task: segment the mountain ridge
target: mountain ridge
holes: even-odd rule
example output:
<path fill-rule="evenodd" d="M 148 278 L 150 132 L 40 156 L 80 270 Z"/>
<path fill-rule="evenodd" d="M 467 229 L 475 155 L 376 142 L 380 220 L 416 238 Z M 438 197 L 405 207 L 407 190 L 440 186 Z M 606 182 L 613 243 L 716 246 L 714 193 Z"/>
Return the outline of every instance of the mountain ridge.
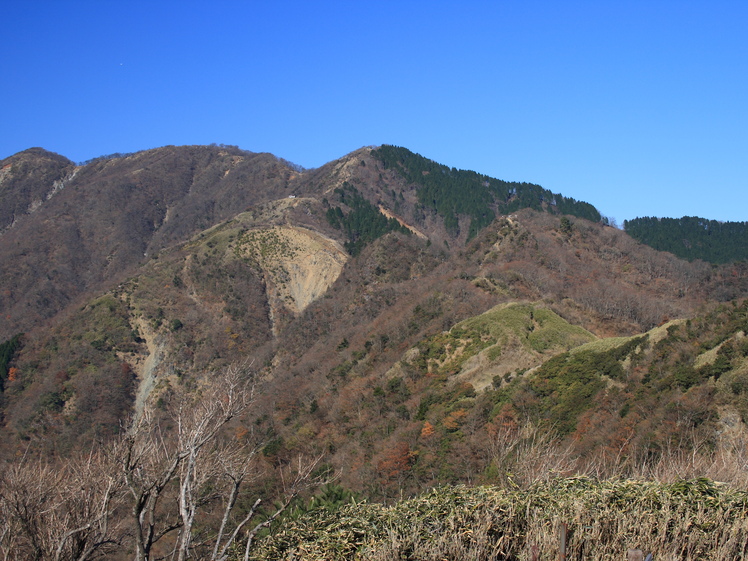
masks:
<path fill-rule="evenodd" d="M 574 215 L 560 214 L 543 190 L 534 208 L 519 208 L 504 216 L 497 211 L 514 200 L 497 199 L 489 225 L 476 229 L 477 215 L 456 213 L 460 201 L 425 205 L 420 183 L 411 182 L 393 165 L 386 168 L 368 147 L 303 174 L 272 156 L 219 147 L 166 148 L 91 162 L 49 200 L 0 237 L 0 247 L 15 266 L 0 275 L 2 313 L 17 319 L 4 324 L 4 341 L 23 330 L 23 345 L 10 360 L 1 404 L 6 458 L 26 446 L 57 456 L 117 434 L 119 422 L 149 395 L 156 400 L 176 387 L 186 387 L 233 363 L 252 357 L 262 375 L 262 399 L 245 423 L 264 441 L 267 461 L 283 464 L 295 453 L 325 453 L 332 466 L 346 466 L 345 485 L 380 498 L 434 484 L 480 478 L 490 467 L 480 453 L 495 423 L 560 422 L 571 439 L 580 424 L 604 419 L 616 439 L 624 429 L 597 405 L 608 403 L 613 412 L 636 409 L 635 389 L 639 383 L 663 420 L 668 399 L 690 416 L 716 414 L 698 403 L 717 376 L 701 364 L 657 362 L 649 379 L 632 365 L 632 348 L 619 360 L 617 348 L 574 355 L 554 342 L 564 333 L 583 330 L 600 337 L 635 337 L 675 318 L 700 318 L 715 305 L 748 296 L 748 272 L 742 264 L 714 267 L 698 261 L 690 263 L 637 243 L 624 232 Z M 743 399 L 739 340 L 736 349 L 714 367 L 732 380 L 720 399 L 740 409 Z M 482 315 L 498 307 L 526 306 L 516 328 L 489 326 Z M 313 259 L 326 252 L 336 254 L 340 269 L 319 284 L 302 280 L 332 268 Z M 630 377 L 631 392 L 587 370 L 598 364 L 620 377 L 619 367 Z M 443 173 L 474 185 L 473 193 L 485 193 L 483 175 Z M 666 342 L 686 357 L 681 339 L 691 337 L 684 327 Z M 587 393 L 557 381 L 568 374 L 589 387 Z M 321 244 L 302 251 L 290 232 Z M 546 386 L 535 377 L 540 370 L 556 385 Z M 405 468 L 394 477 L 385 467 L 394 463 Z M 716 425 L 709 419 L 699 425 L 706 435 Z M 543 325 L 571 325 L 546 334 Z M 590 451 L 601 445 L 584 436 Z M 674 368 L 671 379 L 655 371 Z M 398 226 L 416 228 L 425 238 Z M 428 195 L 439 203 L 438 188 Z M 48 183 L 34 192 L 49 193 Z"/>
<path fill-rule="evenodd" d="M 685 216 L 681 218 L 665 218 L 643 217 L 624 222 L 625 231 L 640 242 L 659 250 L 671 252 L 679 257 L 692 261 L 698 259 L 719 264 L 728 263 L 748 259 L 748 222 L 724 222 L 692 216 Z"/>
<path fill-rule="evenodd" d="M 161 557 L 173 554 L 176 541 L 198 556 L 211 553 L 189 530 L 222 541 L 218 524 L 230 514 L 257 525 L 240 544 L 257 557 L 315 551 L 324 556 L 422 551 L 425 556 L 460 558 L 510 544 L 524 552 L 529 544 L 480 530 L 458 536 L 443 527 L 445 511 L 457 519 L 506 522 L 519 531 L 542 525 L 548 545 L 558 536 L 549 521 L 573 510 L 586 520 L 570 527 L 570 550 L 589 552 L 589 528 L 615 526 L 624 509 L 643 536 L 652 536 L 651 516 L 667 516 L 685 536 L 707 511 L 718 521 L 745 498 L 704 478 L 744 489 L 748 425 L 748 262 L 713 265 L 654 250 L 590 214 L 590 207 L 532 185 L 508 183 L 437 164 L 403 149 L 388 148 L 386 166 L 371 147 L 306 172 L 274 156 L 218 147 L 172 147 L 95 159 L 83 166 L 34 149 L 0 171 L 0 195 L 18 212 L 0 236 L 0 310 L 6 320 L 0 324 L 0 509 L 19 531 L 0 533 L 0 551 L 23 558 L 25 548 L 73 559 L 76 546 L 102 547 L 89 558 L 124 557 L 140 546 Z M 197 511 L 179 529 L 180 491 L 192 489 Z M 164 482 L 152 510 L 138 510 L 157 477 Z M 143 532 L 144 511 L 166 532 L 163 540 Z M 623 537 L 609 531 L 600 551 L 619 551 Z M 682 552 L 682 541 L 667 528 L 660 542 Z M 524 511 L 503 506 L 542 503 L 533 519 Z M 713 531 L 699 534 L 702 554 L 714 543 Z M 378 531 L 394 520 L 398 525 L 396 541 Z M 269 538 L 254 535 L 275 518 Z M 194 446 L 197 434 L 208 434 L 205 447 Z M 620 485 L 642 477 L 659 482 Z M 302 487 L 334 480 L 316 491 Z"/>

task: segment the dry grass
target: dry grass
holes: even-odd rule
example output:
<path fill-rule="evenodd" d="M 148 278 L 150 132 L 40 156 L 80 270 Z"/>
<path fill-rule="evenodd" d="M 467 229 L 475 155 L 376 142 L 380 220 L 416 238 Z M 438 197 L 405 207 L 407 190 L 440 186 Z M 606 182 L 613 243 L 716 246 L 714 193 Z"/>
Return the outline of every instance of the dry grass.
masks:
<path fill-rule="evenodd" d="M 491 451 L 499 485 L 478 487 L 443 487 L 390 506 L 369 503 L 351 504 L 336 510 L 317 509 L 294 521 L 288 521 L 256 547 L 252 559 L 351 559 L 381 561 L 390 560 L 529 560 L 534 549 L 538 560 L 558 559 L 560 524 L 568 525 L 567 559 L 623 560 L 629 548 L 653 552 L 655 560 L 731 560 L 748 558 L 748 448 L 741 439 L 712 453 L 694 442 L 678 451 L 666 452 L 655 462 L 639 462 L 627 459 L 574 458 L 570 448 L 530 424 L 515 431 L 500 431 L 494 435 Z"/>
<path fill-rule="evenodd" d="M 744 559 L 748 550 L 748 494 L 705 479 L 682 481 L 670 484 L 628 480 L 597 480 L 585 477 L 570 477 L 538 482 L 525 489 L 488 487 L 444 487 L 388 507 L 369 503 L 347 505 L 336 511 L 318 510 L 288 524 L 262 542 L 254 552 L 253 559 L 458 560 L 530 559 L 530 547 L 536 547 L 540 559 L 557 559 L 559 524 L 568 524 L 568 559 L 621 560 L 629 547 L 654 552 L 655 559 L 706 559 L 725 560 Z"/>

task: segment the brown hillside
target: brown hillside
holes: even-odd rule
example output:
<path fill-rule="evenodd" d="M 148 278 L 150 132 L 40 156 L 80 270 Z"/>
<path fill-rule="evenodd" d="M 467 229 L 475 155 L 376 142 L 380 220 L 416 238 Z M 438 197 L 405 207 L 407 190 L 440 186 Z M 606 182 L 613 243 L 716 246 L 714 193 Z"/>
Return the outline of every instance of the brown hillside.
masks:
<path fill-rule="evenodd" d="M 263 396 L 247 423 L 269 445 L 266 458 L 281 465 L 298 452 L 324 452 L 333 467 L 344 469 L 343 483 L 378 496 L 395 496 L 400 489 L 475 478 L 486 468 L 487 431 L 502 408 L 487 397 L 495 386 L 520 380 L 543 362 L 584 341 L 567 335 L 587 331 L 597 338 L 635 335 L 674 318 L 691 318 L 710 304 L 747 294 L 745 266 L 714 267 L 687 262 L 640 245 L 619 230 L 578 219 L 525 210 L 499 218 L 468 243 L 465 232 L 452 239 L 438 215 L 419 206 L 415 187 L 378 163 L 365 148 L 315 170 L 300 173 L 269 155 L 215 147 L 169 147 L 88 164 L 57 194 L 2 236 L 2 250 L 15 267 L 2 270 L 4 337 L 26 330 L 23 349 L 12 364 L 17 370 L 3 395 L 4 454 L 30 446 L 62 453 L 117 431 L 120 419 L 132 411 L 136 397 L 156 396 L 236 361 L 251 360 L 264 374 Z M 353 212 L 337 190 L 351 185 L 376 211 L 424 234 L 418 235 L 392 231 L 366 244 L 357 256 L 343 255 L 346 233 L 328 221 L 330 208 Z M 516 330 L 460 331 L 482 313 L 519 303 L 524 311 Z M 530 390 L 523 394 L 529 412 L 534 402 Z"/>
<path fill-rule="evenodd" d="M 23 221 L 27 216 L 31 215 L 60 191 L 73 179 L 78 167 L 66 158 L 39 148 L 32 148 L 0 161 L 0 235 Z"/>
<path fill-rule="evenodd" d="M 3 180 L 3 194 L 7 193 L 27 212 L 5 230 L 0 247 L 0 260 L 7 265 L 0 274 L 0 305 L 6 318 L 0 329 L 0 340 L 28 329 L 53 316 L 78 297 L 93 294 L 125 278 L 163 248 L 186 239 L 195 233 L 233 216 L 252 205 L 283 193 L 296 172 L 270 154 L 254 154 L 230 148 L 206 147 L 167 147 L 137 153 L 126 157 L 97 160 L 78 169 L 62 158 L 35 150 L 24 152 L 0 163 L 11 168 Z"/>

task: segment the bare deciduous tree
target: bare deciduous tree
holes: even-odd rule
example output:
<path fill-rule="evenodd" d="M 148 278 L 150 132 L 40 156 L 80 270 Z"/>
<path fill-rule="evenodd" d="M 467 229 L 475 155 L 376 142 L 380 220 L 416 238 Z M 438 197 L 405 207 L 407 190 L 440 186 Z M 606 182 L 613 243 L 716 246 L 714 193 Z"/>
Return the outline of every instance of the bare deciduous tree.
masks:
<path fill-rule="evenodd" d="M 225 561 L 232 546 L 240 540 L 246 540 L 246 556 L 257 533 L 278 518 L 302 489 L 321 483 L 312 476 L 321 458 L 309 460 L 300 457 L 291 465 L 279 469 L 283 494 L 278 507 L 272 515 L 245 533 L 245 529 L 255 516 L 262 501 L 258 498 L 240 520 L 234 522 L 237 501 L 244 485 L 252 481 L 258 473 L 256 463 L 257 447 L 235 439 L 226 443 L 220 436 L 221 430 L 231 420 L 250 408 L 255 400 L 252 380 L 244 368 L 228 368 L 195 391 L 177 391 L 168 398 L 164 414 L 160 416 L 152 404 L 147 406 L 140 417 L 131 426 L 125 439 L 123 462 L 124 477 L 132 501 L 131 516 L 135 530 L 135 561 L 152 560 L 153 546 L 165 535 L 176 532 L 171 558 L 182 561 L 199 551 L 201 557 Z M 195 528 L 200 515 L 204 535 L 196 535 Z M 220 520 L 220 524 L 206 524 L 208 520 Z M 165 424 L 173 424 L 172 430 L 168 431 Z"/>
<path fill-rule="evenodd" d="M 295 462 L 291 463 L 286 469 L 279 469 L 285 498 L 279 503 L 274 513 L 264 521 L 258 524 L 247 534 L 245 550 L 244 561 L 248 561 L 251 546 L 254 539 L 260 530 L 269 526 L 287 509 L 293 500 L 304 489 L 318 486 L 331 481 L 325 474 L 314 477 L 314 473 L 323 456 L 319 456 L 312 460 L 298 456 Z M 260 503 L 258 498 L 244 523 L 248 522 Z M 225 560 L 224 556 L 221 561 Z"/>
<path fill-rule="evenodd" d="M 132 500 L 131 516 L 135 526 L 135 560 L 150 561 L 153 545 L 170 532 L 179 530 L 175 548 L 176 556 L 180 561 L 185 558 L 191 546 L 192 529 L 200 500 L 198 490 L 214 477 L 212 461 L 205 461 L 222 427 L 252 404 L 254 397 L 252 385 L 245 370 L 240 368 L 228 368 L 195 391 L 178 390 L 169 398 L 164 418 L 160 418 L 153 404 L 147 404 L 141 415 L 132 423 L 125 438 L 123 464 L 124 477 Z M 168 509 L 160 509 L 164 491 L 174 480 L 179 482 L 177 513 L 170 513 Z M 164 429 L 165 422 L 173 423 L 175 434 Z"/>
<path fill-rule="evenodd" d="M 323 482 L 313 475 L 321 459 L 301 458 L 278 468 L 281 496 L 273 513 L 251 527 L 262 500 L 257 498 L 247 512 L 238 513 L 237 504 L 246 487 L 259 475 L 257 448 L 246 439 L 223 435 L 226 424 L 250 408 L 255 399 L 251 376 L 243 368 L 228 368 L 192 390 L 180 386 L 144 408 L 119 439 L 84 457 L 61 460 L 55 464 L 26 459 L 13 464 L 0 474 L 0 560 L 5 561 L 35 560 L 90 561 L 120 549 L 132 538 L 135 561 L 150 561 L 157 557 L 183 561 L 190 557 L 224 561 L 242 541 L 246 557 L 256 535 L 280 516 L 303 489 Z M 168 535 L 168 546 L 153 547 Z"/>
<path fill-rule="evenodd" d="M 116 451 L 110 447 L 84 457 L 71 458 L 62 465 L 54 466 L 40 459 L 25 459 L 7 468 L 0 481 L 0 517 L 2 524 L 0 531 L 0 553 L 4 560 L 27 559 L 49 559 L 57 561 L 85 561 L 104 556 L 117 546 L 122 536 L 122 527 L 114 521 L 114 511 L 122 502 L 122 481 L 114 462 Z"/>

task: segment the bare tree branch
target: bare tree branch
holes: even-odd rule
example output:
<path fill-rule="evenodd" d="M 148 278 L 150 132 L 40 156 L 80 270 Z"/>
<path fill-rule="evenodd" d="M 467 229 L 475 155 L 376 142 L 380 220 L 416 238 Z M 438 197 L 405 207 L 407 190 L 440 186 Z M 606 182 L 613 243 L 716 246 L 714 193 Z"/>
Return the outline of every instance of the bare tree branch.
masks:
<path fill-rule="evenodd" d="M 147 404 L 139 418 L 135 420 L 127 433 L 123 465 L 124 476 L 133 501 L 131 515 L 135 524 L 136 544 L 136 561 L 150 561 L 153 545 L 170 532 L 178 530 L 175 546 L 176 560 L 186 560 L 192 546 L 194 522 L 201 504 L 200 493 L 207 485 L 218 477 L 216 454 L 217 438 L 222 428 L 232 419 L 250 407 L 254 399 L 253 386 L 245 368 L 229 368 L 208 380 L 198 390 L 190 392 L 179 388 L 167 403 L 166 416 L 175 426 L 176 434 L 170 439 L 164 435 L 162 422 L 151 404 Z M 171 524 L 160 523 L 163 493 L 172 481 L 178 484 L 176 509 L 179 521 Z"/>

